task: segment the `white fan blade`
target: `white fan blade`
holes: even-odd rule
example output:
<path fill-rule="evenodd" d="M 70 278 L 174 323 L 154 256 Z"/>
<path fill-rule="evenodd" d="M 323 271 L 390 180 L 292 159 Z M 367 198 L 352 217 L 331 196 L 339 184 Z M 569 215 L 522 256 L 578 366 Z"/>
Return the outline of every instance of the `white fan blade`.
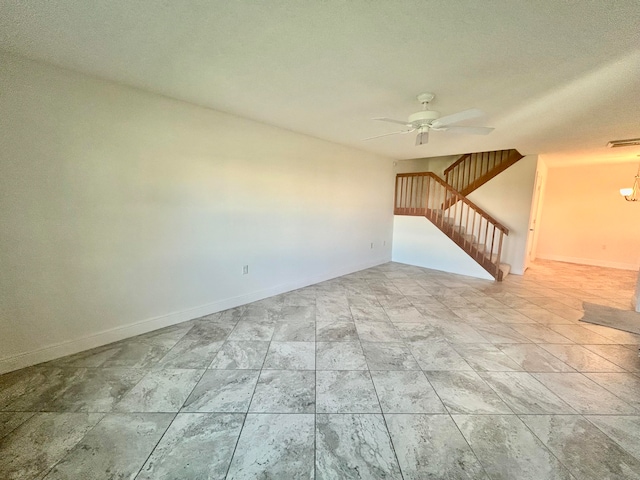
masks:
<path fill-rule="evenodd" d="M 444 127 L 443 130 L 462 134 L 483 135 L 487 135 L 495 129 L 491 127 L 484 127 L 462 126 L 451 126 L 449 127 Z"/>
<path fill-rule="evenodd" d="M 373 118 L 373 120 L 383 121 L 407 126 L 411 126 L 411 124 L 406 122 L 407 121 L 402 121 L 384 117 L 379 117 L 377 118 Z"/>
<path fill-rule="evenodd" d="M 415 145 L 417 146 L 427 144 L 429 139 L 429 133 L 428 131 L 424 131 L 417 134 Z"/>
<path fill-rule="evenodd" d="M 431 126 L 435 128 L 441 127 L 454 124 L 466 120 L 476 118 L 483 116 L 484 112 L 478 109 L 469 109 L 456 113 L 439 118 L 432 122 Z"/>
<path fill-rule="evenodd" d="M 369 137 L 362 140 L 364 141 L 374 139 L 387 136 L 399 134 L 404 134 L 409 133 L 415 130 L 416 129 L 411 129 L 413 130 L 405 130 L 388 133 L 371 137 Z"/>

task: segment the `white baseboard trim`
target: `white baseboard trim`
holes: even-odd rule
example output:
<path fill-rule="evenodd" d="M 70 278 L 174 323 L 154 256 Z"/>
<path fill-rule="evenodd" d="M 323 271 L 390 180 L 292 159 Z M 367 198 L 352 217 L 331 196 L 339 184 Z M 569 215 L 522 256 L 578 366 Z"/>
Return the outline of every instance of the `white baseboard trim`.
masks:
<path fill-rule="evenodd" d="M 211 303 L 147 319 L 127 325 L 104 330 L 94 334 L 44 347 L 39 349 L 0 359 L 0 374 L 5 373 L 90 349 L 94 348 L 159 329 L 263 299 L 376 266 L 391 261 L 390 255 L 361 264 L 352 265 L 329 271 L 324 273 L 241 295 L 216 301 Z"/>
<path fill-rule="evenodd" d="M 569 263 L 604 267 L 636 271 L 640 268 L 639 264 L 616 262 L 583 258 L 563 256 L 562 255 L 544 254 L 537 254 L 536 258 L 540 259 L 564 262 Z"/>

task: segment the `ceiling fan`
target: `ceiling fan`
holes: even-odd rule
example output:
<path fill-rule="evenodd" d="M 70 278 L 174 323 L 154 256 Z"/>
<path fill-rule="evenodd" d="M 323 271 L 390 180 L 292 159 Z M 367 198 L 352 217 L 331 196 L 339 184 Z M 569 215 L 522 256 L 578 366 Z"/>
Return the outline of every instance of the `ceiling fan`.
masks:
<path fill-rule="evenodd" d="M 495 129 L 490 127 L 468 126 L 459 126 L 455 124 L 466 120 L 481 117 L 485 113 L 478 109 L 470 109 L 442 117 L 439 112 L 428 109 L 428 106 L 435 96 L 433 93 L 423 93 L 417 96 L 418 101 L 422 104 L 424 109 L 409 116 L 407 121 L 402 121 L 384 117 L 374 118 L 376 120 L 403 125 L 408 129 L 370 137 L 363 140 L 369 140 L 386 136 L 400 134 L 405 134 L 417 131 L 416 145 L 422 145 L 428 143 L 429 131 L 450 131 L 455 133 L 479 135 L 486 135 Z"/>

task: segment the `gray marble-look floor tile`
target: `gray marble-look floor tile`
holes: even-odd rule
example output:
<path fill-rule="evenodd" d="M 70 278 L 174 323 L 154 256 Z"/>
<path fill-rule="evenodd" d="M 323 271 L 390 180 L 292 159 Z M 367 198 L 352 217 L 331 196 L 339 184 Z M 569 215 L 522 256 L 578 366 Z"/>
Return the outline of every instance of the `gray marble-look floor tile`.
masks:
<path fill-rule="evenodd" d="M 590 415 L 585 417 L 590 421 L 628 452 L 633 455 L 636 459 L 640 460 L 640 416 Z"/>
<path fill-rule="evenodd" d="M 49 480 L 59 479 L 82 478 L 100 479 L 133 478 L 139 471 L 173 419 L 174 414 L 150 413 L 144 414 L 108 414 L 78 443 L 74 449 L 53 468 L 45 478 Z"/>
<path fill-rule="evenodd" d="M 206 368 L 210 363 L 222 346 L 225 340 L 234 328 L 233 324 L 224 325 L 217 322 L 201 322 L 195 324 L 193 328 L 161 359 L 158 365 L 164 368 Z"/>
<path fill-rule="evenodd" d="M 10 433 L 34 415 L 34 412 L 0 412 L 0 439 L 1 439 Z"/>
<path fill-rule="evenodd" d="M 545 326 L 535 324 L 537 325 L 511 325 L 511 328 L 515 330 L 522 335 L 529 339 L 534 343 L 563 344 L 573 344 L 574 342 L 556 332 Z"/>
<path fill-rule="evenodd" d="M 138 480 L 215 479 L 223 480 L 226 476 L 236 444 L 245 418 L 244 414 L 196 413 L 181 413 L 176 417 L 136 478 Z"/>
<path fill-rule="evenodd" d="M 359 321 L 367 323 L 373 322 L 380 323 L 391 323 L 384 309 L 380 306 L 362 304 L 358 305 L 350 304 L 350 308 L 352 317 L 355 321 Z"/>
<path fill-rule="evenodd" d="M 443 341 L 433 341 L 429 342 L 410 343 L 408 346 L 414 357 L 422 370 L 429 371 L 457 371 L 472 370 L 471 366 L 455 351 L 451 345 Z"/>
<path fill-rule="evenodd" d="M 408 415 L 384 414 L 386 422 L 402 473 L 405 480 L 448 479 L 463 480 L 488 479 L 480 463 L 449 415 Z"/>
<path fill-rule="evenodd" d="M 313 287 L 306 287 L 293 291 L 285 293 L 279 296 L 282 298 L 283 305 L 282 310 L 286 309 L 287 307 L 296 306 L 307 308 L 310 306 L 315 306 L 316 295 Z"/>
<path fill-rule="evenodd" d="M 596 333 L 579 325 L 550 325 L 549 328 L 578 344 L 615 344 L 616 342 L 610 339 Z"/>
<path fill-rule="evenodd" d="M 408 347 L 403 343 L 390 343 L 378 342 L 372 343 L 362 342 L 363 351 L 370 370 L 419 370 L 420 368 Z"/>
<path fill-rule="evenodd" d="M 277 319 L 280 321 L 291 323 L 301 323 L 316 322 L 316 307 L 313 305 L 315 301 L 315 294 L 310 293 L 308 297 L 304 298 L 309 300 L 295 305 L 287 305 L 283 306 Z"/>
<path fill-rule="evenodd" d="M 44 378 L 41 387 L 30 392 L 8 405 L 7 409 L 17 411 L 102 412 L 108 412 L 132 388 L 137 384 L 147 371 L 138 369 L 120 368 L 101 368 L 97 369 L 79 368 L 65 368 L 60 371 L 49 371 L 53 376 Z"/>
<path fill-rule="evenodd" d="M 407 303 L 406 305 L 382 305 L 388 317 L 392 322 L 419 322 L 424 321 L 424 318 L 420 312 L 405 299 Z"/>
<path fill-rule="evenodd" d="M 523 369 L 508 356 L 493 344 L 480 343 L 476 344 L 456 344 L 453 347 L 475 371 L 520 371 Z"/>
<path fill-rule="evenodd" d="M 241 341 L 239 342 L 229 341 L 224 343 L 220 350 L 209 366 L 212 369 L 261 369 L 269 346 L 269 342 L 257 341 Z"/>
<path fill-rule="evenodd" d="M 352 322 L 353 318 L 346 297 L 340 297 L 340 301 L 332 298 L 318 298 L 316 301 L 316 322 L 330 322 L 343 321 Z"/>
<path fill-rule="evenodd" d="M 192 328 L 192 324 L 182 325 L 183 324 L 151 332 L 115 343 L 110 346 L 114 351 L 100 366 L 109 367 L 147 368 L 154 365 L 167 354 L 176 343 Z"/>
<path fill-rule="evenodd" d="M 582 372 L 623 372 L 622 368 L 609 361 L 580 345 L 539 344 L 541 347 L 562 361 L 576 370 Z"/>
<path fill-rule="evenodd" d="M 557 314 L 541 308 L 536 309 L 517 309 L 527 316 L 535 320 L 539 324 L 549 326 L 553 325 L 566 324 L 573 324 L 577 323 L 568 320 Z"/>
<path fill-rule="evenodd" d="M 584 328 L 595 332 L 602 336 L 612 340 L 619 344 L 631 344 L 640 345 L 640 335 L 599 325 L 580 322 L 579 324 Z"/>
<path fill-rule="evenodd" d="M 456 321 L 439 319 L 437 320 L 430 320 L 430 324 L 437 326 L 440 333 L 447 341 L 456 344 L 481 343 L 488 343 L 488 340 L 475 329 L 461 321 Z"/>
<path fill-rule="evenodd" d="M 316 459 L 316 479 L 321 480 L 328 480 L 352 478 L 363 479 L 402 479 L 400 469 L 382 415 L 368 414 L 318 414 L 317 418 L 316 435 L 317 448 Z"/>
<path fill-rule="evenodd" d="M 178 412 L 189 395 L 202 376 L 204 370 L 180 369 L 162 369 L 153 370 L 143 377 L 138 384 L 125 395 L 115 406 L 113 410 L 121 412 Z"/>
<path fill-rule="evenodd" d="M 402 342 L 403 338 L 399 331 L 394 326 L 392 322 L 370 322 L 364 323 L 356 322 L 356 327 L 359 337 L 362 342 Z"/>
<path fill-rule="evenodd" d="M 440 398 L 444 403 L 450 413 L 473 414 L 512 414 L 512 411 L 475 371 L 433 371 L 425 372 L 428 379 Z"/>
<path fill-rule="evenodd" d="M 52 367 L 44 367 L 36 366 L 14 371 L 0 376 L 0 410 L 8 410 L 12 411 L 27 410 L 30 405 L 36 402 L 40 395 L 52 388 L 60 387 L 68 375 L 67 369 Z"/>
<path fill-rule="evenodd" d="M 186 412 L 206 412 L 239 413 L 247 412 L 259 375 L 259 370 L 207 370 L 202 377 L 186 401 L 182 410 Z"/>
<path fill-rule="evenodd" d="M 342 341 L 358 341 L 359 339 L 356 328 L 355 323 L 350 321 L 318 321 L 316 327 L 316 340 L 319 341 L 331 342 Z"/>
<path fill-rule="evenodd" d="M 497 480 L 513 480 L 574 479 L 569 472 L 528 428 L 522 422 L 516 415 L 454 415 L 453 419 L 491 478 Z"/>
<path fill-rule="evenodd" d="M 316 345 L 316 370 L 367 370 L 368 368 L 364 353 L 360 342 L 318 342 Z"/>
<path fill-rule="evenodd" d="M 314 414 L 248 414 L 234 454 L 227 478 L 229 480 L 254 479 L 258 478 L 267 479 L 277 479 L 298 480 L 314 478 Z"/>
<path fill-rule="evenodd" d="M 314 321 L 306 321 L 280 321 L 275 324 L 275 330 L 272 339 L 274 341 L 280 341 L 311 342 L 315 341 L 315 331 L 316 327 Z"/>
<path fill-rule="evenodd" d="M 193 369 L 206 368 L 210 363 L 225 342 L 221 341 L 210 342 L 204 339 L 198 339 L 187 335 L 181 340 L 158 362 L 157 367 L 162 368 L 189 369 Z"/>
<path fill-rule="evenodd" d="M 402 322 L 394 324 L 405 342 L 413 343 L 420 342 L 446 341 L 445 336 L 439 328 L 426 321 L 422 323 L 404 323 Z"/>
<path fill-rule="evenodd" d="M 112 356 L 118 353 L 119 349 L 113 346 L 117 344 L 110 344 L 81 352 L 71 355 L 56 359 L 50 362 L 45 363 L 43 366 L 61 367 L 81 367 L 96 368 L 101 366 Z"/>
<path fill-rule="evenodd" d="M 482 372 L 478 374 L 493 388 L 500 397 L 515 413 L 526 414 L 573 414 L 577 412 L 527 372 Z"/>
<path fill-rule="evenodd" d="M 316 371 L 316 412 L 321 413 L 377 413 L 381 412 L 375 389 L 369 371 Z"/>
<path fill-rule="evenodd" d="M 582 414 L 634 414 L 638 411 L 587 377 L 580 373 L 532 373 L 532 375 L 542 383 L 550 390 L 576 410 Z"/>
<path fill-rule="evenodd" d="M 636 408 L 640 414 L 640 376 L 629 373 L 587 373 L 586 376 L 600 385 L 630 405 Z"/>
<path fill-rule="evenodd" d="M 446 413 L 444 406 L 422 371 L 370 371 L 383 413 Z"/>
<path fill-rule="evenodd" d="M 239 321 L 227 339 L 229 341 L 271 341 L 275 329 L 275 322 L 261 323 L 257 323 L 253 321 Z"/>
<path fill-rule="evenodd" d="M 263 368 L 268 369 L 310 370 L 315 369 L 315 343 L 311 342 L 271 342 L 265 361 Z"/>
<path fill-rule="evenodd" d="M 636 348 L 634 351 L 621 345 L 585 345 L 585 348 L 597 354 L 615 364 L 630 372 L 640 372 L 640 356 Z"/>
<path fill-rule="evenodd" d="M 573 415 L 567 416 L 560 415 L 548 416 L 522 416 L 523 421 L 559 460 L 571 471 L 576 478 L 599 480 L 604 478 L 625 480 L 640 479 L 640 461 L 624 450 L 606 435 L 582 417 Z"/>
<path fill-rule="evenodd" d="M 508 345 L 497 345 L 500 349 L 519 365 L 524 371 L 531 372 L 575 372 L 575 370 L 536 344 L 510 344 Z"/>
<path fill-rule="evenodd" d="M 485 338 L 490 342 L 494 344 L 517 344 L 528 343 L 531 341 L 514 330 L 509 325 L 496 323 L 495 324 L 479 325 L 472 327 L 476 330 Z"/>
<path fill-rule="evenodd" d="M 37 413 L 30 418 L 12 432 L 0 440 L 0 477 L 6 480 L 40 478 L 70 451 L 102 418 L 104 414 L 68 413 Z"/>
<path fill-rule="evenodd" d="M 535 325 L 536 321 L 518 311 L 514 309 L 508 308 L 483 308 L 483 310 L 488 313 L 493 317 L 499 322 L 507 324 L 524 325 L 530 324 Z"/>
<path fill-rule="evenodd" d="M 315 413 L 315 372 L 300 370 L 262 370 L 248 412 L 259 413 Z"/>

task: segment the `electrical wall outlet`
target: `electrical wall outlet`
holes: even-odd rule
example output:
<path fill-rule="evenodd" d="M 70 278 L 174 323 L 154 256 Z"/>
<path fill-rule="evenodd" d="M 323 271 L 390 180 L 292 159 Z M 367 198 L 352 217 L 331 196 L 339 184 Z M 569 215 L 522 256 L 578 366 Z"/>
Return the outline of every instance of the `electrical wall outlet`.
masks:
<path fill-rule="evenodd" d="M 244 264 L 242 272 L 244 276 L 245 275 L 249 273 L 249 266 Z"/>

